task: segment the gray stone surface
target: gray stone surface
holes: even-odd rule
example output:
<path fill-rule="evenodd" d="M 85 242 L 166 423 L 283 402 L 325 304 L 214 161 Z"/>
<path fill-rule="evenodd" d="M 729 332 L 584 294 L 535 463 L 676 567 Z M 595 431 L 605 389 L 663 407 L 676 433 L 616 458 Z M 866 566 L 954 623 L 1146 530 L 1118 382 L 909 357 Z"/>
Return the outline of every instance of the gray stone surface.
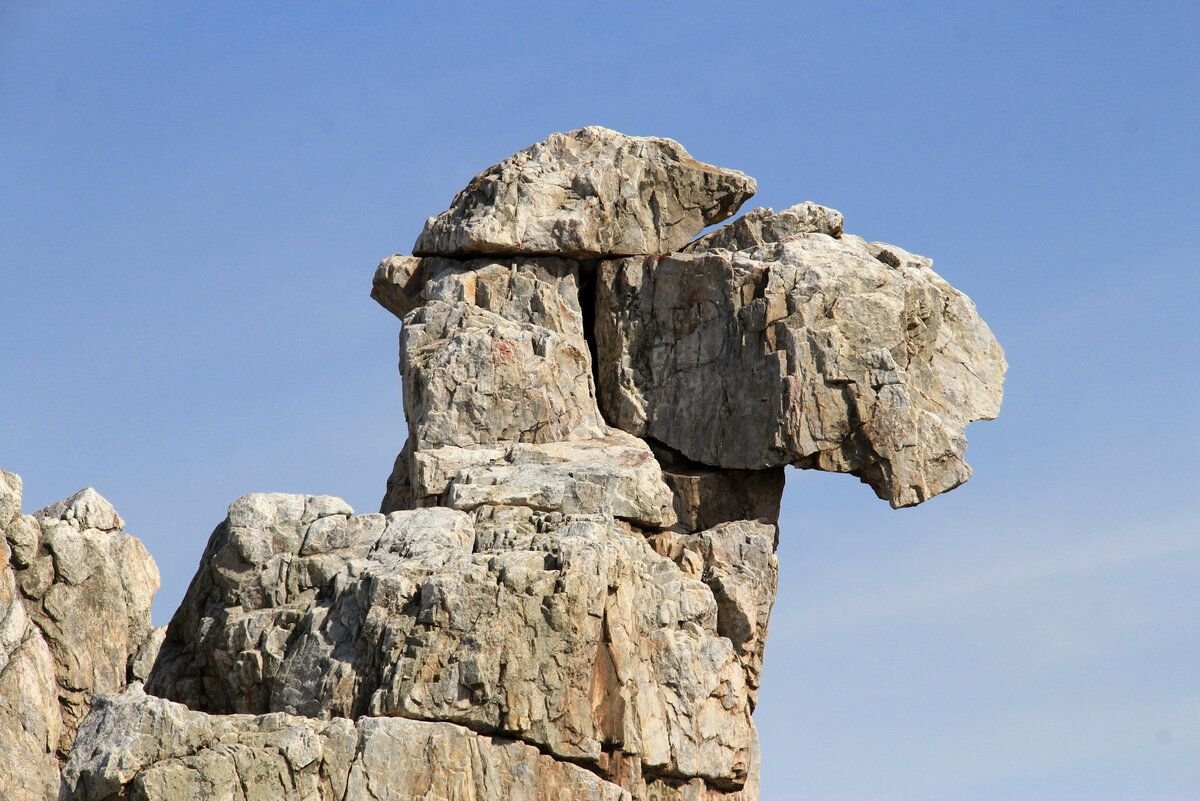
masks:
<path fill-rule="evenodd" d="M 891 246 L 869 245 L 857 237 L 799 233 L 740 252 L 723 249 L 658 258 L 635 257 L 604 262 L 599 271 L 596 328 L 601 408 L 609 422 L 631 433 L 660 441 L 693 461 L 722 468 L 759 469 L 789 464 L 857 475 L 895 507 L 911 506 L 961 484 L 971 473 L 963 458 L 966 424 L 998 414 L 1006 366 L 1001 349 L 971 302 L 928 268 L 928 262 Z"/>
<path fill-rule="evenodd" d="M 16 573 L 30 617 L 41 631 L 53 658 L 63 721 L 59 752 L 65 758 L 79 722 L 87 713 L 93 693 L 118 691 L 127 683 L 130 664 L 151 633 L 150 607 L 160 581 L 157 567 L 141 542 L 122 531 L 123 522 L 110 503 L 90 487 L 35 514 L 39 537 L 36 553 L 28 566 Z"/>
<path fill-rule="evenodd" d="M 7 539 L 0 536 L 0 786 L 7 801 L 51 801 L 56 797 L 59 785 L 58 763 L 55 757 L 63 730 L 52 658 L 40 631 L 29 618 L 20 596 L 10 558 L 11 554 Z M 14 474 L 0 472 L 0 519 L 20 510 L 20 484 Z M 16 478 L 14 493 L 4 482 Z"/>
<path fill-rule="evenodd" d="M 744 174 L 697 162 L 679 143 L 664 138 L 632 137 L 596 125 L 565 133 L 556 133 L 479 174 L 456 196 L 448 210 L 428 220 L 413 249 L 414 255 L 547 254 L 581 258 L 609 255 L 664 254 L 679 249 L 705 227 L 728 218 L 755 192 L 755 181 Z"/>
<path fill-rule="evenodd" d="M 625 801 L 630 795 L 583 768 L 545 756 L 529 745 L 506 739 L 482 736 L 456 725 L 391 718 L 315 719 L 281 714 L 215 716 L 189 710 L 181 705 L 147 695 L 137 683 L 118 695 L 99 695 L 64 772 L 64 796 L 75 801 L 108 801 L 119 797 L 146 801 L 262 801 L 291 798 L 300 801 L 399 801 L 403 799 L 507 799 L 511 801 Z"/>
<path fill-rule="evenodd" d="M 633 779 L 620 773 L 635 759 L 641 779 L 698 780 L 706 786 L 738 790 L 749 778 L 755 743 L 744 672 L 732 642 L 718 632 L 718 603 L 709 587 L 654 552 L 642 533 L 603 514 L 566 515 L 517 506 L 478 506 L 470 513 L 437 507 L 383 515 L 351 516 L 337 499 L 256 494 L 239 500 L 211 540 L 200 572 L 172 623 L 147 687 L 151 692 L 211 713 L 279 711 L 316 717 L 390 716 L 459 723 L 475 731 L 520 739 L 559 759 L 568 759 L 628 785 Z"/>
<path fill-rule="evenodd" d="M 693 533 L 659 532 L 649 538 L 657 552 L 677 562 L 686 574 L 699 578 L 712 590 L 718 609 L 717 631 L 732 643 L 743 665 L 753 707 L 762 670 L 768 624 L 778 585 L 778 562 L 775 553 L 778 542 L 778 528 L 773 520 L 739 520 L 721 523 L 710 529 Z"/>
<path fill-rule="evenodd" d="M 782 210 L 778 213 L 768 208 L 757 208 L 722 227 L 690 243 L 680 250 L 684 252 L 702 253 L 718 249 L 734 251 L 746 250 L 763 244 L 782 241 L 802 233 L 821 233 L 837 238 L 843 234 L 844 217 L 839 211 L 807 201 Z"/>
<path fill-rule="evenodd" d="M 88 713 L 93 693 L 116 691 L 124 687 L 137 655 L 150 641 L 150 603 L 158 584 L 157 568 L 139 541 L 123 532 L 123 522 L 110 503 L 91 487 L 32 515 L 21 515 L 22 483 L 18 475 L 0 470 L 0 634 L 0 788 L 6 801 L 42 801 L 58 798 L 59 762 L 70 750 L 79 721 Z"/>
<path fill-rule="evenodd" d="M 669 527 L 675 522 L 672 496 L 653 454 L 643 441 L 613 428 L 600 438 L 538 444 L 515 443 L 501 446 L 445 447 L 413 452 L 409 444 L 398 459 L 382 512 L 439 505 L 469 511 L 482 505 L 518 505 L 545 512 L 609 515 L 649 529 Z"/>

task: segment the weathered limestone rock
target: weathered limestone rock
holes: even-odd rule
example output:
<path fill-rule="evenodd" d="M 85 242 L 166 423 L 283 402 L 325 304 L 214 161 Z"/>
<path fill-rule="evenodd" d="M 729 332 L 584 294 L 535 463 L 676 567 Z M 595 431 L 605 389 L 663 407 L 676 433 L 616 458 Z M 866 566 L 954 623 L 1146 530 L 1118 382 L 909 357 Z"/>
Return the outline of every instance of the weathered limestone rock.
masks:
<path fill-rule="evenodd" d="M 158 583 L 157 569 L 140 542 L 121 531 L 124 524 L 110 503 L 90 487 L 33 515 L 21 515 L 21 480 L 17 475 L 0 470 L 0 655 L 0 785 L 5 799 L 42 801 L 58 798 L 59 758 L 65 758 L 95 691 L 116 691 L 124 687 L 137 653 L 146 647 L 150 632 L 150 604 Z"/>
<path fill-rule="evenodd" d="M 701 579 L 712 591 L 718 607 L 717 631 L 732 643 L 745 670 L 752 706 L 755 702 L 762 669 L 767 627 L 778 584 L 778 563 L 775 553 L 778 542 L 778 529 L 773 520 L 740 520 L 720 524 L 710 529 L 694 533 L 660 532 L 649 537 L 657 552 L 677 562 L 686 574 Z"/>
<path fill-rule="evenodd" d="M 400 360 L 409 437 L 395 464 L 380 514 L 360 515 L 330 496 L 255 494 L 238 499 L 213 534 L 184 601 L 167 630 L 149 628 L 148 608 L 158 573 L 107 501 L 89 489 L 34 516 L 20 515 L 20 479 L 0 471 L 0 787 L 19 801 L 54 799 L 60 782 L 54 757 L 75 741 L 58 800 L 367 799 L 755 801 L 760 753 L 752 718 L 778 577 L 777 528 L 785 464 L 854 473 L 896 506 L 915 505 L 966 480 L 964 425 L 997 414 L 1005 365 L 1003 354 L 969 301 L 932 272 L 929 259 L 843 233 L 842 214 L 812 203 L 755 211 L 689 244 L 704 226 L 731 216 L 754 189 L 752 178 L 696 162 L 672 140 L 636 138 L 595 127 L 549 137 L 479 175 L 423 231 L 412 256 L 392 255 L 375 272 L 371 296 L 403 321 Z"/>
<path fill-rule="evenodd" d="M 52 659 L 39 630 L 29 618 L 19 594 L 13 569 L 10 565 L 11 552 L 7 536 L 0 536 L 0 786 L 7 801 L 52 801 L 58 796 L 59 774 L 55 753 L 59 745 L 62 726 Z M 14 521 L 20 520 L 22 484 L 19 476 L 0 469 L 0 531 L 7 532 Z"/>
<path fill-rule="evenodd" d="M 1006 365 L 1000 348 L 970 301 L 929 269 L 926 262 L 891 246 L 869 245 L 857 237 L 798 232 L 781 241 L 734 252 L 723 249 L 658 258 L 640 257 L 604 262 L 598 275 L 597 330 L 601 406 L 609 422 L 633 434 L 658 440 L 696 462 L 724 468 L 759 469 L 789 464 L 857 475 L 896 507 L 914 505 L 963 483 L 971 472 L 963 460 L 965 424 L 997 415 Z"/>
<path fill-rule="evenodd" d="M 656 554 L 640 533 L 603 514 L 567 515 L 519 506 L 480 505 L 469 513 L 441 508 L 354 517 L 337 499 L 256 494 L 237 501 L 211 540 L 200 572 L 170 627 L 148 686 L 151 692 L 211 713 L 280 711 L 317 717 L 371 715 L 455 722 L 482 733 L 513 737 L 626 784 L 699 781 L 705 787 L 736 791 L 750 779 L 756 749 L 744 672 L 730 640 L 718 633 L 718 603 L 709 587 Z"/>
<path fill-rule="evenodd" d="M 514 442 L 547 442 L 603 436 L 604 422 L 596 409 L 590 359 L 585 342 L 537 326 L 514 322 L 465 302 L 450 305 L 436 300 L 411 313 L 402 333 L 402 369 L 405 379 L 405 407 L 411 435 L 421 448 Z"/>
<path fill-rule="evenodd" d="M 565 133 L 556 133 L 479 174 L 455 197 L 448 211 L 428 220 L 413 249 L 414 254 L 468 257 L 477 254 L 546 254 L 582 258 L 610 255 L 667 254 L 683 246 L 705 227 L 728 218 L 755 192 L 755 181 L 744 174 L 696 162 L 679 143 L 669 139 L 628 136 L 596 125 Z"/>
<path fill-rule="evenodd" d="M 746 250 L 763 244 L 782 241 L 802 233 L 822 233 L 836 238 L 842 236 L 844 221 L 843 215 L 836 210 L 806 201 L 776 213 L 770 208 L 757 208 L 722 227 L 690 243 L 680 250 L 684 252 L 701 253 L 718 249 L 734 251 Z"/>
<path fill-rule="evenodd" d="M 382 510 L 387 512 L 438 505 L 468 511 L 483 505 L 523 506 L 537 511 L 570 514 L 604 514 L 651 529 L 668 527 L 675 522 L 671 495 L 652 452 L 643 441 L 615 429 L 609 429 L 606 436 L 594 439 L 540 444 L 517 443 L 505 446 L 445 447 L 413 452 L 408 445 L 397 461 Z"/>
<path fill-rule="evenodd" d="M 438 257 L 422 258 L 394 255 L 380 263 L 373 280 L 372 297 L 402 320 L 411 311 L 430 301 L 442 301 L 449 304 L 466 302 L 515 322 L 528 323 L 559 333 L 583 338 L 584 334 L 579 294 L 581 264 L 574 260 L 546 257 L 479 258 L 466 261 Z"/>
<path fill-rule="evenodd" d="M 107 801 L 116 797 L 157 801 L 301 799 L 308 801 L 343 801 L 347 799 L 510 799 L 514 801 L 626 801 L 630 795 L 584 768 L 545 756 L 531 746 L 516 741 L 478 735 L 460 726 L 392 718 L 314 719 L 281 714 L 216 716 L 188 710 L 184 706 L 145 694 L 136 683 L 118 695 L 99 695 L 64 772 L 65 797 L 77 801 Z"/>
<path fill-rule="evenodd" d="M 93 693 L 118 691 L 127 683 L 130 663 L 151 633 L 150 606 L 160 583 L 157 567 L 140 541 L 122 531 L 123 522 L 109 502 L 89 487 L 71 497 L 33 514 L 39 530 L 38 547 L 28 567 L 16 572 L 29 615 L 41 631 L 53 657 L 64 724 L 58 751 L 65 758 L 79 722 L 88 711 Z"/>

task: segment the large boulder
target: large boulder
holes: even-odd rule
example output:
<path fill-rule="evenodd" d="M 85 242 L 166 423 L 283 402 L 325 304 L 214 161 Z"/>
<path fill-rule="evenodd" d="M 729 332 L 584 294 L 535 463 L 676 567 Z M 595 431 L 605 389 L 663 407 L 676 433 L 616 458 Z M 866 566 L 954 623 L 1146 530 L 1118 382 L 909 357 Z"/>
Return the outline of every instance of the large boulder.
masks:
<path fill-rule="evenodd" d="M 742 173 L 697 162 L 679 143 L 666 138 L 632 137 L 596 125 L 569 132 L 556 133 L 479 174 L 455 197 L 448 210 L 428 220 L 413 249 L 415 255 L 444 255 L 460 257 L 509 254 L 556 255 L 587 259 L 606 255 L 662 254 L 678 250 L 705 227 L 730 217 L 755 190 L 755 181 Z"/>
<path fill-rule="evenodd" d="M 210 541 L 203 563 L 167 633 L 148 691 L 212 714 L 284 712 L 319 718 L 381 716 L 459 723 L 474 731 L 522 740 L 557 758 L 583 765 L 630 789 L 660 779 L 737 791 L 751 781 L 757 753 L 746 680 L 737 645 L 721 634 L 718 601 L 710 587 L 655 552 L 642 534 L 608 515 L 548 512 L 517 505 L 480 505 L 469 513 L 442 507 L 355 517 L 337 498 L 253 494 L 237 501 Z"/>
<path fill-rule="evenodd" d="M 609 422 L 637 436 L 655 439 L 695 462 L 722 468 L 759 469 L 789 465 L 855 474 L 895 507 L 911 506 L 960 485 L 971 473 L 964 460 L 966 424 L 998 414 L 1006 365 L 999 345 L 969 299 L 931 271 L 929 261 L 890 245 L 761 223 L 750 241 L 758 242 L 764 232 L 786 232 L 784 239 L 734 251 L 723 247 L 662 257 L 633 257 L 600 264 L 596 319 L 600 405 Z M 741 246 L 741 234 L 719 240 L 733 247 Z"/>

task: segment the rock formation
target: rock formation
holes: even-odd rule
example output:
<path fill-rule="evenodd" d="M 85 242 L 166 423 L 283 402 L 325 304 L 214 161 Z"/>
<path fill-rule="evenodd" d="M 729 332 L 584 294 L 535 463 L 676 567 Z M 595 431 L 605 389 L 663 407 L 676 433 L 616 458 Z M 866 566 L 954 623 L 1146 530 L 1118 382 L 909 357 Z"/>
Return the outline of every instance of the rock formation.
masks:
<path fill-rule="evenodd" d="M 421 233 L 412 256 L 392 255 L 376 270 L 371 296 L 401 320 L 400 359 L 408 437 L 396 460 L 379 513 L 357 514 L 336 497 L 271 494 L 239 498 L 213 533 L 196 576 L 164 636 L 145 617 L 152 571 L 109 505 L 89 490 L 28 518 L 19 516 L 20 481 L 3 473 L 0 513 L 9 556 L 0 589 L 0 678 L 50 714 L 25 716 L 7 689 L 0 713 L 0 775 L 28 798 L 49 798 L 59 782 L 59 758 L 75 743 L 61 774 L 64 799 L 296 798 L 657 799 L 664 801 L 750 801 L 757 797 L 758 745 L 753 719 L 777 577 L 778 517 L 786 465 L 852 473 L 894 506 L 917 504 L 966 480 L 964 427 L 998 413 L 1004 368 L 1002 352 L 968 300 L 931 271 L 929 260 L 843 233 L 842 214 L 809 202 L 776 213 L 762 208 L 696 240 L 705 227 L 731 217 L 755 189 L 752 178 L 697 162 L 672 140 L 631 137 L 594 127 L 552 136 L 478 175 Z M 97 612 L 77 629 L 63 629 L 64 604 Z M 120 634 L 89 649 L 100 621 Z"/>
<path fill-rule="evenodd" d="M 21 515 L 22 481 L 16 474 L 0 471 L 0 630 L 0 785 L 9 801 L 54 799 L 59 789 L 59 762 L 70 752 L 80 721 L 88 714 L 94 694 L 118 692 L 131 680 L 145 679 L 162 633 L 151 628 L 150 604 L 160 582 L 157 568 L 141 542 L 123 532 L 124 523 L 108 501 L 91 487 L 31 515 Z"/>

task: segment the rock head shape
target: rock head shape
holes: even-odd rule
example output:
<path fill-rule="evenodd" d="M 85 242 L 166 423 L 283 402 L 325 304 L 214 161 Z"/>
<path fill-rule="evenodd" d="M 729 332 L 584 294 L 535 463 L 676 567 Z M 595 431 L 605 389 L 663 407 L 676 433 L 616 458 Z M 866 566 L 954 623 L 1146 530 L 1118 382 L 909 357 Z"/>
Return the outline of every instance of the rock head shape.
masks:
<path fill-rule="evenodd" d="M 679 143 L 666 138 L 633 137 L 595 125 L 566 133 L 556 133 L 479 174 L 455 197 L 448 211 L 428 220 L 413 249 L 414 254 L 465 257 L 481 254 L 545 254 L 585 258 L 609 255 L 664 254 L 679 249 L 706 226 L 728 219 L 755 190 L 755 181 L 742 173 L 697 162 Z"/>
<path fill-rule="evenodd" d="M 662 258 L 634 257 L 602 263 L 598 277 L 597 332 L 601 408 L 611 422 L 629 432 L 661 442 L 696 462 L 724 468 L 761 469 L 789 464 L 856 475 L 895 507 L 911 506 L 962 484 L 971 474 L 964 460 L 966 424 L 998 414 L 1006 365 L 1000 346 L 969 300 L 930 269 L 931 262 L 890 245 L 805 229 L 789 209 L 776 221 L 768 211 L 751 213 L 752 226 L 739 220 L 699 241 L 686 252 Z"/>

